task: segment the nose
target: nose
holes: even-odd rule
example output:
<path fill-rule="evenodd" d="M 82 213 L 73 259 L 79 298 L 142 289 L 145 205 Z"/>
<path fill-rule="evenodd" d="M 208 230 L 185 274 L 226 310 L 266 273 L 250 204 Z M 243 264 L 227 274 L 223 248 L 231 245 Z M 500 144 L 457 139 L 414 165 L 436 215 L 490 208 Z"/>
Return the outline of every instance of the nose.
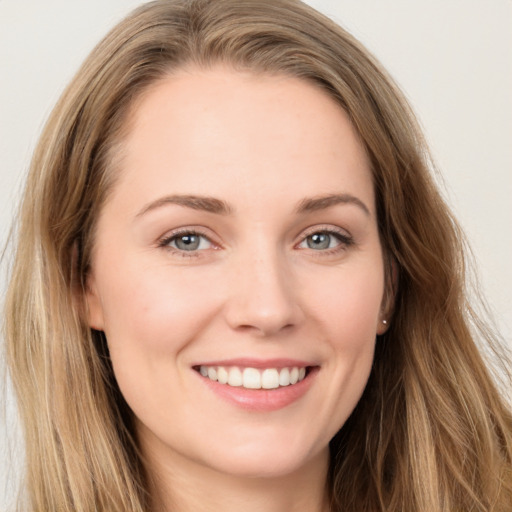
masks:
<path fill-rule="evenodd" d="M 246 331 L 260 337 L 266 337 L 278 334 L 285 330 L 289 330 L 301 322 L 303 315 L 298 299 L 292 273 L 284 258 L 277 254 L 270 251 L 265 252 L 261 251 L 259 255 L 253 255 L 247 258 L 240 257 L 232 269 L 231 278 L 228 284 L 229 299 L 226 305 L 226 319 L 231 328 L 238 331 Z"/>

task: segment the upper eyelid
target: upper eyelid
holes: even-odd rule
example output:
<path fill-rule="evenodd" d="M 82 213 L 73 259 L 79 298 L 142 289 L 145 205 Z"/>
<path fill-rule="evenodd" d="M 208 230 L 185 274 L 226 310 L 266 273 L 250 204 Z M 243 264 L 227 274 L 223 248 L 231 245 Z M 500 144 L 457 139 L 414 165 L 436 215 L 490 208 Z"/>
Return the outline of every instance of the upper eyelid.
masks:
<path fill-rule="evenodd" d="M 166 238 L 170 238 L 184 234 L 195 234 L 203 236 L 207 238 L 211 237 L 209 229 L 205 227 L 192 225 L 193 226 L 185 226 L 172 229 L 168 231 L 159 238 L 161 239 Z"/>
<path fill-rule="evenodd" d="M 210 229 L 203 226 L 193 226 L 185 226 L 174 229 L 159 237 L 156 241 L 157 245 L 162 245 L 181 235 L 190 234 L 194 234 L 205 238 L 214 245 L 222 248 L 222 244 Z M 352 234 L 346 229 L 332 224 L 316 224 L 303 229 L 302 229 L 298 235 L 294 237 L 295 240 L 294 245 L 301 242 L 307 237 L 315 233 L 323 232 L 330 233 L 346 238 L 351 239 L 353 238 Z"/>
<path fill-rule="evenodd" d="M 352 234 L 346 229 L 342 228 L 338 226 L 326 224 L 321 224 L 319 225 L 314 225 L 302 230 L 299 236 L 303 238 L 311 235 L 316 233 L 323 232 L 338 234 L 344 236 L 348 238 L 352 238 Z"/>
<path fill-rule="evenodd" d="M 170 231 L 159 237 L 156 242 L 158 246 L 168 244 L 172 240 L 186 234 L 191 234 L 203 237 L 207 239 L 211 243 L 214 245 L 219 245 L 219 243 L 213 239 L 213 237 L 208 233 L 207 233 L 205 228 L 195 226 L 193 227 L 188 227 L 178 228 Z"/>
<path fill-rule="evenodd" d="M 320 251 L 314 251 L 320 254 L 326 254 L 335 251 L 339 251 L 342 247 L 347 248 L 355 244 L 354 238 L 350 232 L 338 226 L 328 225 L 315 225 L 301 232 L 299 239 L 294 243 L 294 247 L 298 249 L 300 245 L 304 243 L 309 236 L 318 233 L 325 233 L 338 239 L 340 247 L 331 248 Z M 302 250 L 307 250 L 304 248 L 299 248 Z"/>

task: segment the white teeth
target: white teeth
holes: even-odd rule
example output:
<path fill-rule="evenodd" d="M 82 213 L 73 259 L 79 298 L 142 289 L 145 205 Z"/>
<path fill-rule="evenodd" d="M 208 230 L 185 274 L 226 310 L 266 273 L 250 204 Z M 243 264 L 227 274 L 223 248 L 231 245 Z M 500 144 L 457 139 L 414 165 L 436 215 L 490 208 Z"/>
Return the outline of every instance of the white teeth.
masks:
<path fill-rule="evenodd" d="M 241 371 L 237 368 L 232 368 L 228 373 L 228 385 L 235 387 L 239 387 L 243 385 L 243 380 Z"/>
<path fill-rule="evenodd" d="M 252 368 L 245 368 L 243 372 L 243 387 L 249 389 L 261 389 L 261 376 L 260 372 L 256 369 Z"/>
<path fill-rule="evenodd" d="M 228 383 L 229 375 L 225 368 L 223 367 L 219 367 L 217 371 L 217 379 L 219 383 L 224 384 Z"/>
<path fill-rule="evenodd" d="M 279 387 L 279 374 L 277 369 L 265 369 L 261 375 L 261 387 L 265 389 L 274 389 Z"/>
<path fill-rule="evenodd" d="M 242 370 L 238 367 L 208 366 L 203 365 L 198 369 L 201 375 L 211 380 L 234 387 L 243 387 L 247 389 L 274 389 L 295 384 L 303 380 L 306 375 L 306 367 L 294 367 L 277 369 L 275 368 L 259 369 L 247 367 Z"/>
<path fill-rule="evenodd" d="M 288 368 L 284 368 L 280 371 L 279 376 L 279 385 L 282 386 L 286 386 L 290 385 L 290 372 Z"/>
<path fill-rule="evenodd" d="M 216 368 L 212 367 L 209 367 L 208 370 L 208 378 L 211 380 L 217 380 L 217 372 Z"/>

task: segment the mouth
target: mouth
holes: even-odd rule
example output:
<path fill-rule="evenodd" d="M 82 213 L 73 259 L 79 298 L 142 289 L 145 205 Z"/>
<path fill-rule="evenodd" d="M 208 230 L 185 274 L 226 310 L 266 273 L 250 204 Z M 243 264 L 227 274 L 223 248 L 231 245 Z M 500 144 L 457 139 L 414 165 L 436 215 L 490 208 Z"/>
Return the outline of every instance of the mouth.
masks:
<path fill-rule="evenodd" d="M 314 385 L 321 367 L 311 362 L 301 361 L 294 359 L 268 359 L 240 358 L 236 359 L 203 362 L 199 362 L 192 366 L 192 369 L 207 390 L 227 402 L 249 412 L 262 413 L 280 410 L 300 401 Z"/>
<path fill-rule="evenodd" d="M 303 381 L 311 372 L 314 367 L 308 366 L 296 366 L 257 368 L 249 366 L 245 367 L 235 365 L 231 366 L 223 365 L 199 365 L 192 368 L 203 377 L 219 384 L 235 388 L 242 388 L 250 390 L 276 390 L 290 386 L 293 386 Z"/>

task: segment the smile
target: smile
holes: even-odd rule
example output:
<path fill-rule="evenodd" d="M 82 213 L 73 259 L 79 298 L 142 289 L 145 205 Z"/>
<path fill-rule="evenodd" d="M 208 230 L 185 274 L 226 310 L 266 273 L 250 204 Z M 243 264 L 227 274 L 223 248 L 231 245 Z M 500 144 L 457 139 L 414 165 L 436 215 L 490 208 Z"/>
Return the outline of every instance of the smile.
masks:
<path fill-rule="evenodd" d="M 241 368 L 237 366 L 211 366 L 201 365 L 198 369 L 199 373 L 204 377 L 212 381 L 232 387 L 240 387 L 253 390 L 258 389 L 275 389 L 296 384 L 304 379 L 307 374 L 307 367 L 263 368 L 260 369 L 251 367 Z"/>
<path fill-rule="evenodd" d="M 320 371 L 320 366 L 315 363 L 290 359 L 273 359 L 261 360 L 249 358 L 242 358 L 220 361 L 199 363 L 191 367 L 206 388 L 215 395 L 231 404 L 250 412 L 263 413 L 280 410 L 297 402 L 304 396 L 313 385 Z"/>

